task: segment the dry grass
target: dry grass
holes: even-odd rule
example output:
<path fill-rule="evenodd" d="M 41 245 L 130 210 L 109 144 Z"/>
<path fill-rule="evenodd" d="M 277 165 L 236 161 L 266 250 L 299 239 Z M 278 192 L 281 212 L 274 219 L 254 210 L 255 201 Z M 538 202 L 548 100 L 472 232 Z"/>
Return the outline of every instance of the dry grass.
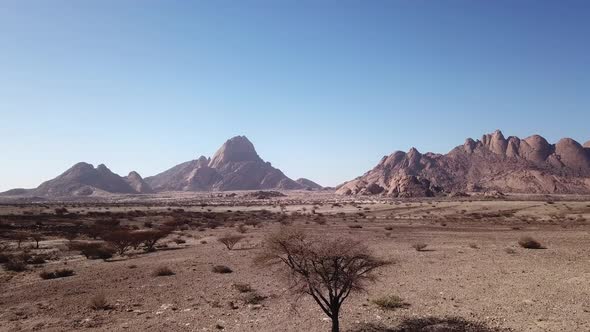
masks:
<path fill-rule="evenodd" d="M 394 309 L 406 307 L 407 305 L 403 300 L 403 299 L 396 295 L 388 295 L 375 299 L 373 299 L 372 302 L 380 307 L 380 308 L 388 310 L 392 310 Z"/>
<path fill-rule="evenodd" d="M 95 295 L 91 298 L 89 303 L 89 307 L 94 310 L 106 310 L 110 308 L 110 306 L 104 293 L 100 293 Z"/>
<path fill-rule="evenodd" d="M 158 267 L 153 273 L 153 276 L 171 276 L 175 274 L 169 267 L 165 266 L 160 266 L 162 267 Z"/>

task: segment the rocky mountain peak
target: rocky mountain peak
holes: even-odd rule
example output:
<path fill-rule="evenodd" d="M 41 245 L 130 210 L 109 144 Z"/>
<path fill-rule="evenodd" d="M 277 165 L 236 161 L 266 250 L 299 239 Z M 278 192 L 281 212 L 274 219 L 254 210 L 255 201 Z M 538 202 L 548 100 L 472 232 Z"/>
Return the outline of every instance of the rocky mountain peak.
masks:
<path fill-rule="evenodd" d="M 232 162 L 261 161 L 253 145 L 246 136 L 237 136 L 227 140 L 214 155 L 209 164 L 210 167 L 214 168 L 218 168 L 228 163 Z"/>

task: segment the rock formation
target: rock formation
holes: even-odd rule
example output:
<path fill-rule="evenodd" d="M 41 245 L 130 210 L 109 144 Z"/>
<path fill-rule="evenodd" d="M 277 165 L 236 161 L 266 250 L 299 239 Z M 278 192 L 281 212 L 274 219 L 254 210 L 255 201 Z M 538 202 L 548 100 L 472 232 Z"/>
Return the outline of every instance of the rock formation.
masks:
<path fill-rule="evenodd" d="M 112 172 L 103 164 L 99 165 L 95 168 L 91 164 L 80 162 L 75 165 L 54 179 L 45 182 L 35 189 L 27 193 L 38 196 L 50 196 L 54 197 L 69 196 L 86 196 L 101 192 L 110 193 L 121 193 L 130 194 L 139 192 L 126 181 L 128 180 Z M 132 172 L 140 179 L 139 173 Z"/>
<path fill-rule="evenodd" d="M 323 188 L 322 186 L 308 179 L 304 178 L 300 178 L 294 181 L 301 185 L 304 189 L 309 190 L 322 190 Z"/>
<path fill-rule="evenodd" d="M 281 189 L 303 189 L 302 185 L 285 176 L 282 172 L 260 158 L 251 142 L 244 136 L 236 136 L 225 142 L 210 159 L 203 156 L 196 160 L 185 162 L 159 174 L 145 179 L 148 184 L 156 191 L 207 191 Z"/>
<path fill-rule="evenodd" d="M 549 144 L 543 137 L 536 135 L 523 139 L 512 137 L 505 138 L 500 130 L 484 136 L 479 140 L 467 139 L 464 144 L 455 148 L 445 155 L 430 153 L 423 154 L 413 148 L 406 153 L 398 151 L 384 157 L 375 168 L 361 176 L 338 187 L 337 194 L 381 194 L 402 197 L 432 196 L 440 193 L 490 191 L 521 193 L 571 193 L 590 194 L 590 150 L 572 139 L 566 138 L 555 144 Z"/>

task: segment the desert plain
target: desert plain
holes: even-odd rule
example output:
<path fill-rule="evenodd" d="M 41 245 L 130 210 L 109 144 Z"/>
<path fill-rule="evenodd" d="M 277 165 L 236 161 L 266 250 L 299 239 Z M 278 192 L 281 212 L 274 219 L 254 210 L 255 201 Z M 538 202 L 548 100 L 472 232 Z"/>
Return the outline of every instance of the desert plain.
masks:
<path fill-rule="evenodd" d="M 366 292 L 355 293 L 344 302 L 340 316 L 342 331 L 590 331 L 590 196 L 509 195 L 500 198 L 478 197 L 403 199 L 366 196 L 337 196 L 330 192 L 287 191 L 284 196 L 258 195 L 246 192 L 211 194 L 186 193 L 139 196 L 116 196 L 101 200 L 0 204 L 0 234 L 4 256 L 28 255 L 24 271 L 0 270 L 0 331 L 329 331 L 331 322 L 311 298 L 293 296 L 289 283 L 276 267 L 257 265 L 255 259 L 263 248 L 265 236 L 286 227 L 296 227 L 319 239 L 348 237 L 366 244 L 375 256 L 393 263 L 376 271 L 377 279 L 368 285 Z M 107 259 L 88 259 L 72 244 L 98 242 L 87 230 L 100 224 L 136 230 L 153 229 L 166 224 L 171 230 L 150 253 L 137 247 Z M 542 245 L 541 249 L 523 248 L 518 241 L 525 237 L 531 237 Z M 43 279 L 42 272 L 70 269 L 69 276 Z M 231 250 L 218 240 L 229 235 L 239 236 L 239 241 Z M 389 307 L 378 304 L 383 298 L 395 299 L 395 305 Z M 41 234 L 38 249 L 33 234 Z M 216 266 L 230 268 L 220 274 Z"/>

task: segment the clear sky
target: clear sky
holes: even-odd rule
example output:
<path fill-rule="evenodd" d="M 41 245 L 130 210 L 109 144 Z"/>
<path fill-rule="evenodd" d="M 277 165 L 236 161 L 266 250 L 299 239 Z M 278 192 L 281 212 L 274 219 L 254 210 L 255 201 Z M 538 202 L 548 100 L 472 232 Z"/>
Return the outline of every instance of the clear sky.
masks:
<path fill-rule="evenodd" d="M 122 176 L 135 169 L 144 177 L 155 174 L 181 162 L 212 154 L 228 137 L 245 134 L 254 143 L 260 156 L 293 178 L 306 177 L 328 186 L 354 178 L 373 167 L 383 155 L 415 146 L 421 151 L 446 152 L 469 137 L 480 138 L 484 133 L 502 129 L 505 135 L 527 136 L 538 132 L 552 142 L 567 136 L 583 142 L 590 138 L 590 1 L 452 1 L 364 1 L 299 1 L 277 0 L 255 1 L 133 1 L 129 0 L 61 1 L 1 0 L 0 13 L 0 191 L 16 187 L 34 187 L 80 161 L 103 163 Z"/>

